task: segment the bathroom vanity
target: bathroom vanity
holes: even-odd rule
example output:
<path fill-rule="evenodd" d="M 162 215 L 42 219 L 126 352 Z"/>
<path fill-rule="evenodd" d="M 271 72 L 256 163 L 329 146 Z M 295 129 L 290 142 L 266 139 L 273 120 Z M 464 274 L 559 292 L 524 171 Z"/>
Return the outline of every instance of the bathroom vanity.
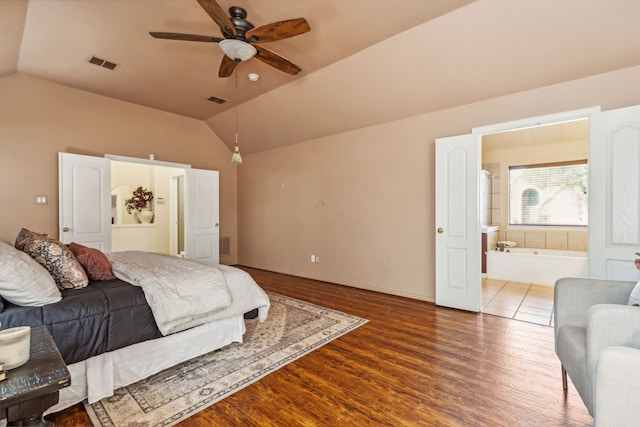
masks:
<path fill-rule="evenodd" d="M 487 252 L 496 248 L 497 243 L 498 239 L 498 226 L 482 226 L 482 236 L 481 240 L 482 248 L 482 268 L 481 273 L 486 275 L 487 271 Z"/>

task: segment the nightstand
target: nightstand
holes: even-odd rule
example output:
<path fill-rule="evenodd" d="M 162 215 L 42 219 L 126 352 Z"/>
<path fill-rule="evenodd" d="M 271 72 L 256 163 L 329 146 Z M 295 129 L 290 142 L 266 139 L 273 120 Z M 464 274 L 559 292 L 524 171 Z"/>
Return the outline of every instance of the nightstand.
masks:
<path fill-rule="evenodd" d="M 46 326 L 40 326 L 31 328 L 30 359 L 23 365 L 6 372 L 6 379 L 0 382 L 0 419 L 7 419 L 10 425 L 54 425 L 42 418 L 43 412 L 58 402 L 59 398 L 59 390 L 70 385 L 70 374 L 63 359 L 58 350 L 55 343 Z"/>

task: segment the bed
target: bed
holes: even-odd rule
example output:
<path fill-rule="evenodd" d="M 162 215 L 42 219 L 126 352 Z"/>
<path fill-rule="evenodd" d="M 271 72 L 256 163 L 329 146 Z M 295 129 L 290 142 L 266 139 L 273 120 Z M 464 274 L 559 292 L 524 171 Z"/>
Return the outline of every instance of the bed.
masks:
<path fill-rule="evenodd" d="M 49 279 L 61 274 L 60 269 L 41 262 L 42 249 L 31 250 L 28 242 L 22 245 L 17 238 L 17 249 L 5 242 L 0 242 L 0 293 L 2 297 L 1 327 L 47 325 L 71 373 L 71 386 L 60 391 L 60 402 L 46 412 L 56 412 L 86 399 L 91 403 L 112 395 L 115 389 L 135 382 L 176 364 L 236 342 L 241 342 L 245 329 L 244 318 L 246 313 L 256 312 L 261 322 L 266 318 L 270 304 L 267 295 L 245 271 L 230 266 L 205 264 L 164 255 L 135 252 L 105 254 L 80 246 L 81 250 L 99 256 L 104 276 L 96 275 L 89 262 L 80 264 L 87 277 L 85 285 L 74 288 L 69 282 L 85 283 L 83 276 L 76 270 L 73 274 L 65 273 L 70 282 L 58 277 L 53 279 L 54 289 Z M 198 283 L 188 292 L 190 281 L 185 272 L 169 276 L 184 263 L 189 271 L 197 268 Z M 175 312 L 179 312 L 181 303 L 188 316 L 176 323 Z M 199 311 L 208 299 L 213 304 L 206 313 Z M 161 313 L 163 305 L 169 306 L 170 319 Z M 224 283 L 224 291 L 212 286 L 215 281 Z M 212 281 L 201 275 L 208 272 L 219 279 Z M 159 276 L 149 284 L 146 276 Z M 16 287 L 16 273 L 23 281 Z M 106 273 L 105 263 L 114 269 Z M 168 265 L 167 271 L 163 271 L 162 263 Z M 74 260 L 83 260 L 81 253 Z M 183 294 L 190 296 L 184 302 Z"/>

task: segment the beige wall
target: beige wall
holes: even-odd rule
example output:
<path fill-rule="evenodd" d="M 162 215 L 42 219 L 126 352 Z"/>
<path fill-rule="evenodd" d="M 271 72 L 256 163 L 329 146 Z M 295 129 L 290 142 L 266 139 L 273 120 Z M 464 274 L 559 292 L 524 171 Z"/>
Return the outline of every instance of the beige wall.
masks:
<path fill-rule="evenodd" d="M 0 238 L 12 241 L 21 226 L 57 235 L 57 151 L 101 156 L 105 153 L 147 158 L 152 152 L 158 160 L 191 164 L 196 168 L 220 170 L 221 191 L 221 236 L 232 236 L 233 256 L 221 261 L 234 264 L 237 260 L 241 264 L 427 300 L 434 300 L 434 139 L 469 132 L 474 127 L 597 105 L 606 110 L 640 103 L 640 94 L 630 89 L 640 86 L 640 66 L 616 72 L 351 131 L 290 146 L 245 156 L 245 164 L 240 167 L 236 191 L 236 168 L 229 163 L 230 152 L 203 122 L 99 96 L 26 76 L 12 75 L 0 80 Z M 49 195 L 49 206 L 35 206 L 34 195 Z M 319 257 L 320 263 L 309 263 L 311 253 Z M 236 199 L 239 228 L 236 232 Z"/>
<path fill-rule="evenodd" d="M 15 73 L 20 54 L 20 50 L 27 11 L 28 1 L 2 1 L 2 12 L 0 15 L 0 28 L 2 28 L 2 47 L 0 50 L 0 76 L 4 76 L 10 74 Z"/>
<path fill-rule="evenodd" d="M 436 138 L 467 133 L 473 128 L 535 116 L 600 105 L 603 110 L 640 104 L 640 92 L 628 89 L 640 86 L 640 66 L 616 72 L 502 97 L 469 105 L 396 121 L 245 156 L 245 163 L 239 171 L 239 262 L 245 265 L 433 301 L 435 293 L 434 278 L 434 142 Z M 311 253 L 320 257 L 319 264 L 309 262 Z"/>
<path fill-rule="evenodd" d="M 220 235 L 232 237 L 232 256 L 221 259 L 223 263 L 234 264 L 237 258 L 237 190 L 236 167 L 230 163 L 230 151 L 204 122 L 112 99 L 26 76 L 14 74 L 0 79 L 0 238 L 12 242 L 21 226 L 58 237 L 58 151 L 89 155 L 102 156 L 107 153 L 132 157 L 148 158 L 152 152 L 157 160 L 187 164 L 195 168 L 220 171 Z M 49 205 L 34 205 L 34 195 L 49 195 Z"/>

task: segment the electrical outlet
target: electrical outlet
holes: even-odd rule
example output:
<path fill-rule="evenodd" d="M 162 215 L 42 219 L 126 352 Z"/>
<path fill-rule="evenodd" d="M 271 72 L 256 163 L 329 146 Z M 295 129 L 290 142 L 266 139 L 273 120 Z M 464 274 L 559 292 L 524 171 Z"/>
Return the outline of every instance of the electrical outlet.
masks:
<path fill-rule="evenodd" d="M 315 255 L 311 255 L 310 257 L 310 261 L 311 263 L 315 263 L 316 261 L 316 257 Z"/>
<path fill-rule="evenodd" d="M 315 263 L 319 263 L 319 256 L 315 256 Z"/>

